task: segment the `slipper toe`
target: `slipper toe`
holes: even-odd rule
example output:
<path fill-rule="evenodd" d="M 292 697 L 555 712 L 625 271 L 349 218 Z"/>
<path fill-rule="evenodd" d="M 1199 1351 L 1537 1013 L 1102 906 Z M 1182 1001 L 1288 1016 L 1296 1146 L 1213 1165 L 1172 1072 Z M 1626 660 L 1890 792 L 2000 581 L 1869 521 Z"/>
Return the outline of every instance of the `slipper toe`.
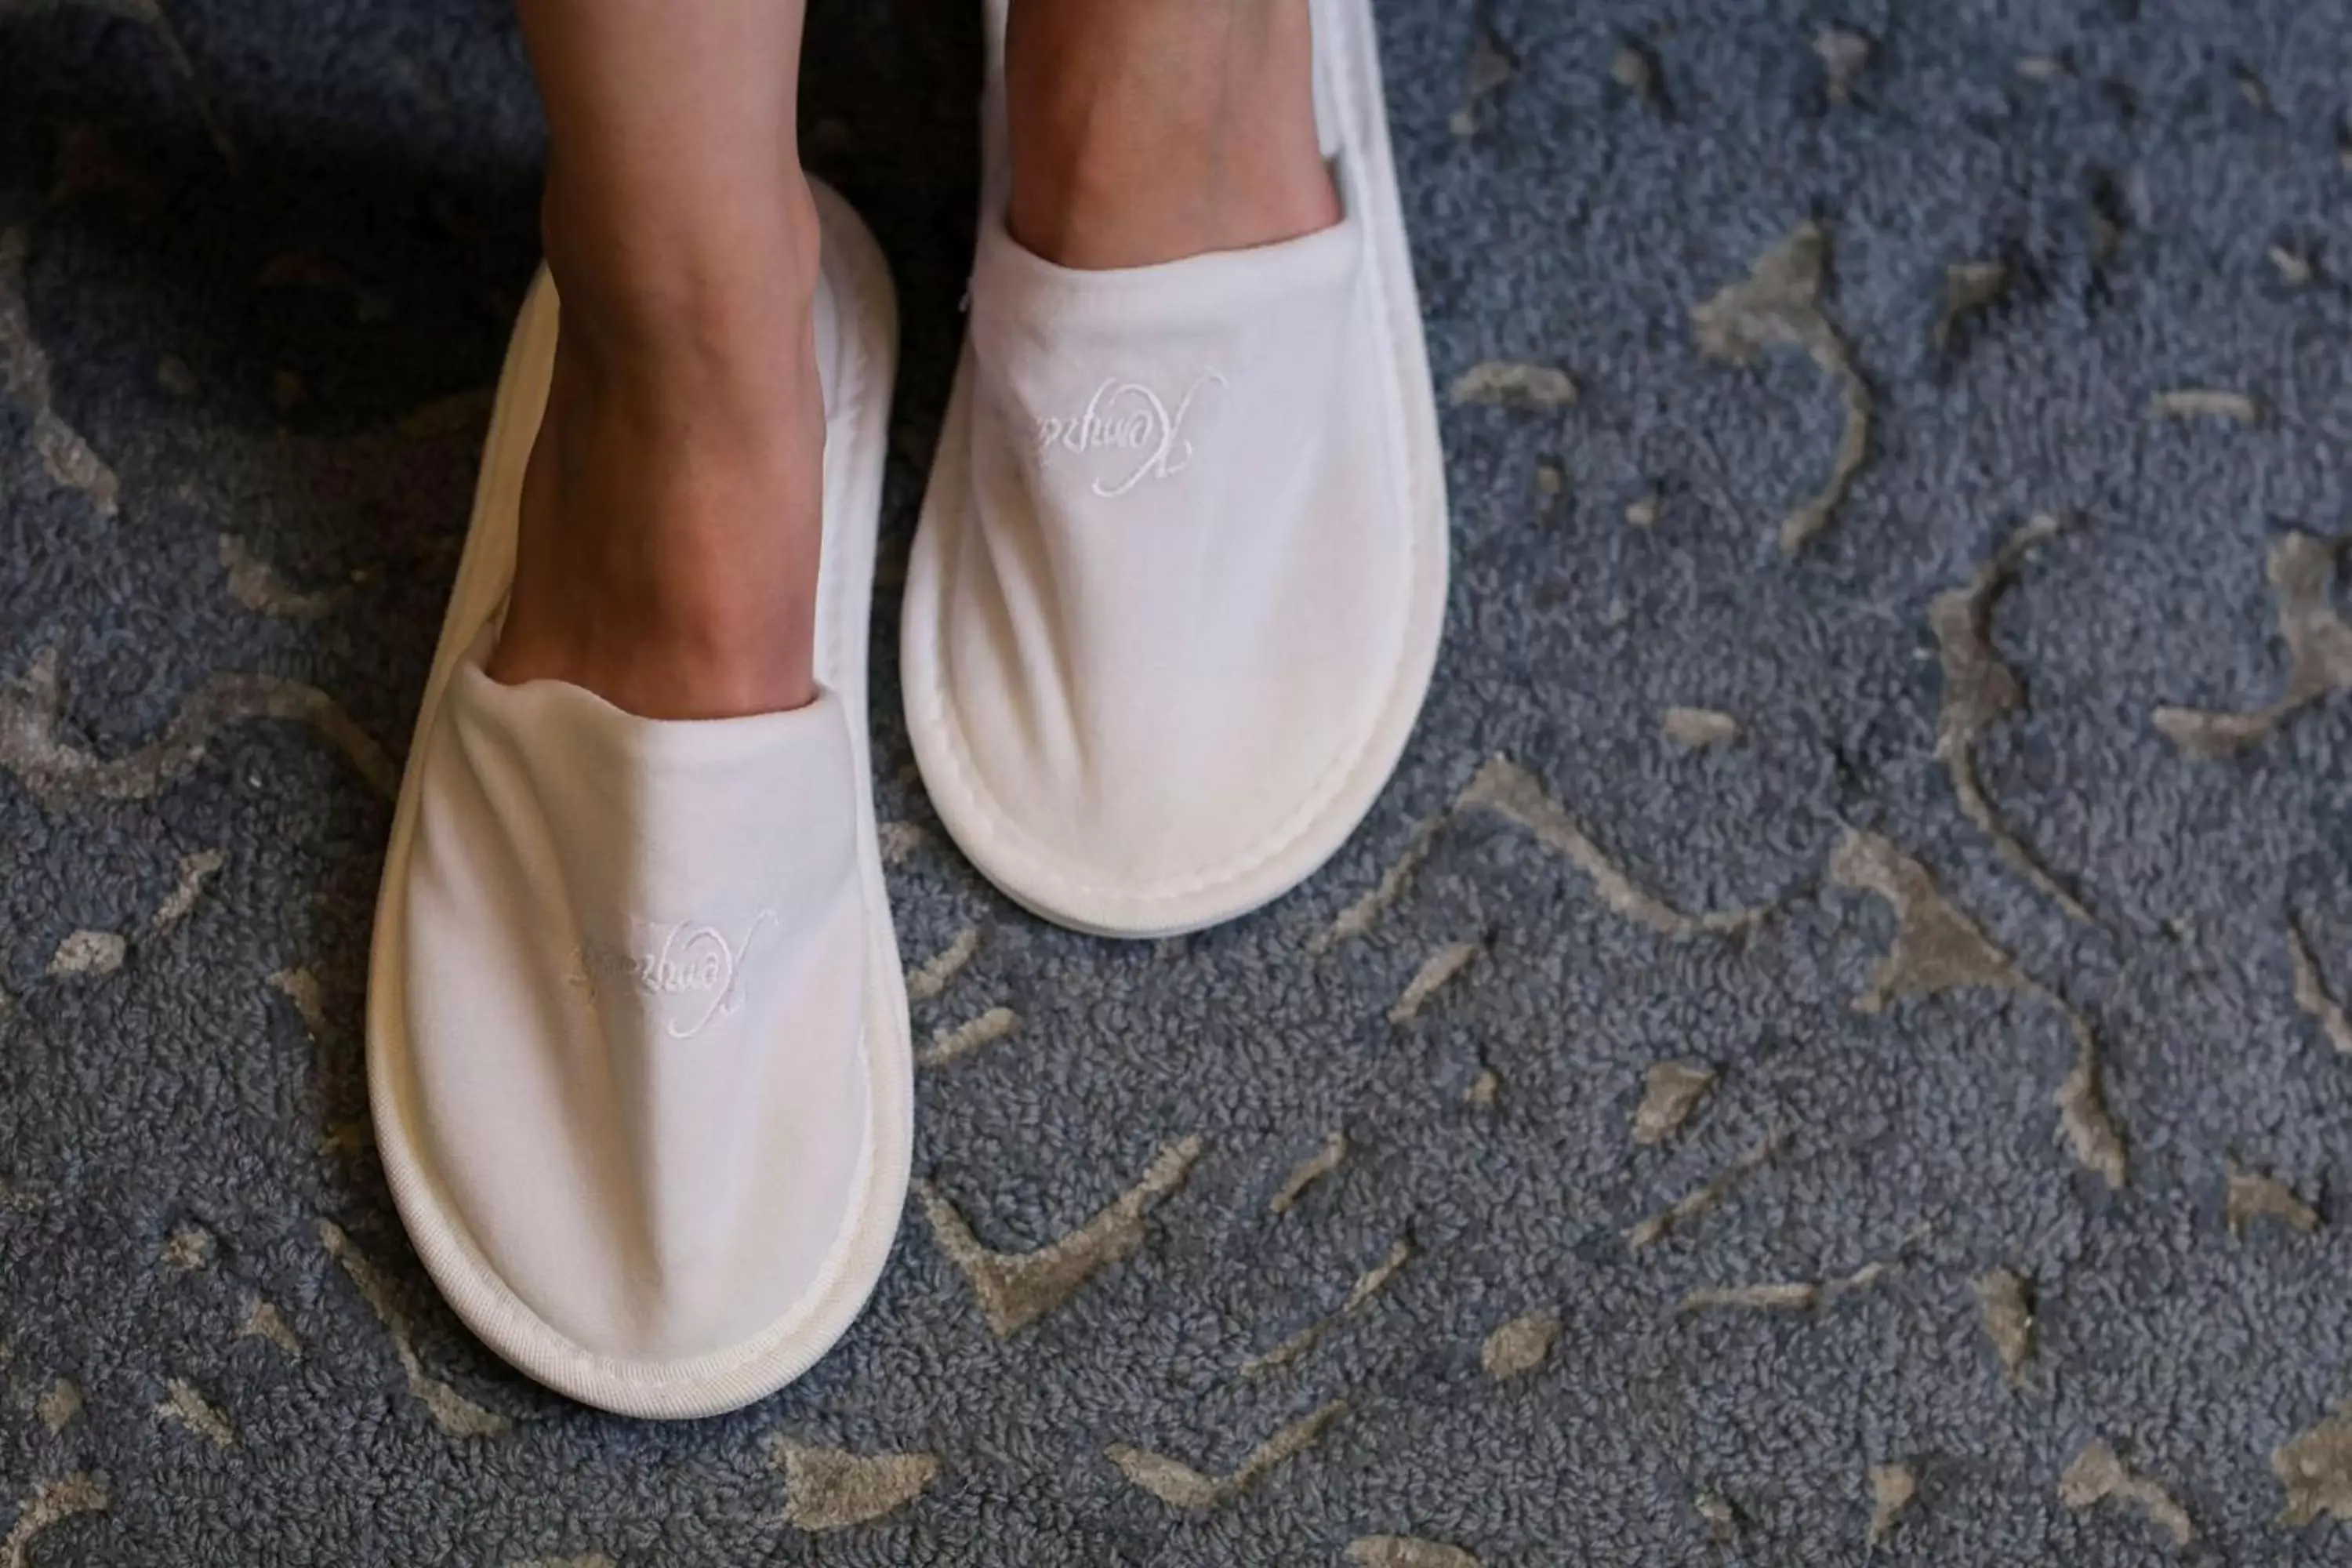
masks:
<path fill-rule="evenodd" d="M 1358 234 L 1345 226 L 1244 258 L 1211 257 L 1137 274 L 1068 273 L 1023 251 L 1000 230 L 984 242 L 972 321 L 976 405 L 969 531 L 945 617 L 943 687 L 976 784 L 998 807 L 1009 850 L 1026 845 L 1032 865 L 1012 875 L 1118 887 L 1140 905 L 1231 879 L 1282 838 L 1370 721 L 1403 633 L 1407 560 L 1395 489 L 1352 436 L 1377 428 L 1379 410 L 1351 357 Z"/>
<path fill-rule="evenodd" d="M 870 1121 L 866 1102 L 866 914 L 858 874 L 855 762 L 842 704 L 829 694 L 800 711 L 713 722 L 657 722 L 633 718 L 580 689 L 549 682 L 505 688 L 481 671 L 478 649 L 455 674 L 418 775 L 420 806 L 407 910 L 406 1003 L 418 1136 L 453 1209 L 490 1268 L 523 1307 L 586 1354 L 633 1364 L 709 1355 L 755 1337 L 820 1287 L 859 1204 Z"/>

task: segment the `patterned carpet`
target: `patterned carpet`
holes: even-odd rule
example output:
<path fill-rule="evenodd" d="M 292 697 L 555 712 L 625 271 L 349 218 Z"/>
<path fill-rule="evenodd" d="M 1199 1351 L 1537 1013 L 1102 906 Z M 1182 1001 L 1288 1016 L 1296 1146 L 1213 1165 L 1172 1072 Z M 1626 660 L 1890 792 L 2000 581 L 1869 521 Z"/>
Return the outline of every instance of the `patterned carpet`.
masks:
<path fill-rule="evenodd" d="M 992 894 L 936 830 L 894 702 L 895 581 L 877 618 L 878 759 L 919 1041 L 919 1192 L 871 1312 L 802 1384 L 731 1418 L 656 1427 L 569 1406 L 497 1363 L 434 1297 L 392 1215 L 367 1130 L 360 1034 L 367 935 L 391 790 L 458 544 L 489 385 L 534 250 L 535 110 L 503 0 L 0 0 L 0 1564 L 2323 1564 L 2352 1547 L 2352 731 L 2346 460 L 2352 438 L 2352 6 L 2337 0 L 1878 3 L 1383 0 L 1392 107 L 1447 422 L 1459 568 L 1440 684 L 1401 775 L 1358 840 L 1309 888 L 1229 930 L 1129 947 L 1046 928 Z M 901 562 L 954 354 L 971 206 L 977 10 L 965 0 L 818 0 L 808 74 L 811 155 L 872 218 L 898 274 L 908 325 L 885 553 Z"/>

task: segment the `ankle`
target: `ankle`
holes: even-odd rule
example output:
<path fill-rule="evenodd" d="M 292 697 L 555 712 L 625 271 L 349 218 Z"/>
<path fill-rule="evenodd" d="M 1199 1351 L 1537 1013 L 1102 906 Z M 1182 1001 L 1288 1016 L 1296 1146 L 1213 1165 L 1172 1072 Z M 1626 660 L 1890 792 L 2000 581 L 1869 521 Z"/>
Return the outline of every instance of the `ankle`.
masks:
<path fill-rule="evenodd" d="M 523 487 L 515 581 L 489 674 L 509 684 L 545 678 L 580 686 L 643 718 L 721 719 L 801 707 L 814 697 L 813 640 L 822 530 L 823 413 L 814 384 L 796 402 L 761 391 L 747 398 L 701 386 L 689 395 L 642 374 L 585 371 L 568 344 L 559 352 L 549 403 Z"/>
<path fill-rule="evenodd" d="M 633 213 L 624 232 L 608 204 L 575 194 L 570 183 L 551 174 L 541 216 L 544 250 L 562 305 L 565 342 L 582 375 L 621 389 L 632 382 L 703 383 L 714 393 L 788 390 L 774 378 L 802 369 L 821 266 L 821 235 L 814 200 L 803 176 L 777 182 L 773 198 L 692 199 L 681 194 L 671 210 Z"/>
<path fill-rule="evenodd" d="M 545 219 L 550 266 L 562 300 L 562 329 L 543 417 L 523 486 L 515 582 L 488 673 L 508 684 L 548 678 L 583 687 L 644 718 L 709 719 L 793 709 L 814 696 L 812 640 L 822 522 L 824 406 L 814 347 L 819 234 L 804 182 L 797 180 L 772 208 L 662 221 L 640 219 L 631 236 L 601 235 L 598 212 L 571 204 L 552 179 Z"/>
<path fill-rule="evenodd" d="M 1147 265 L 1209 252 L 1277 243 L 1328 227 L 1341 216 L 1317 138 L 1313 96 L 1313 36 L 1308 0 L 1014 0 L 1007 41 L 1007 92 L 1013 180 L 1008 223 L 1015 238 L 1042 256 L 1071 267 L 1102 268 Z"/>

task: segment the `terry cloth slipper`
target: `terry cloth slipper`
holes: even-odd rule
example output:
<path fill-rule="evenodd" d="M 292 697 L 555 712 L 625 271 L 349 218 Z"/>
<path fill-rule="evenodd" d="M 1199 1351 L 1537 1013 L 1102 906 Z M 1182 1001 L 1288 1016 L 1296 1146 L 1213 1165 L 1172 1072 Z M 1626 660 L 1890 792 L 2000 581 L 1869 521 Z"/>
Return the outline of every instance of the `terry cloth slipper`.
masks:
<path fill-rule="evenodd" d="M 1010 896 L 1050 920 L 1099 934 L 1143 937 L 1182 933 L 1239 916 L 1297 885 L 1345 842 L 1392 772 L 1426 693 L 1443 626 L 1447 572 L 1447 511 L 1434 402 L 1385 117 L 1370 0 L 1314 0 L 1318 121 L 1346 216 L 1338 226 L 1292 242 L 1132 269 L 1085 272 L 1046 263 L 1008 235 L 1003 52 L 1005 0 L 987 0 L 992 56 L 982 136 L 987 160 L 968 338 L 908 574 L 902 649 L 906 711 L 923 778 L 945 826 L 976 866 Z"/>
<path fill-rule="evenodd" d="M 559 321 L 556 295 L 543 274 L 528 297 L 501 381 L 474 515 L 397 808 L 376 921 L 369 1000 L 369 1080 L 378 1142 L 402 1217 L 429 1272 L 462 1319 L 501 1356 L 558 1392 L 623 1415 L 685 1418 L 740 1407 L 798 1377 L 847 1330 L 885 1266 L 908 1184 L 912 1064 L 905 994 L 877 847 L 866 729 L 868 615 L 897 334 L 894 296 L 879 249 L 845 202 L 818 188 L 824 250 L 817 339 L 827 418 L 815 703 L 797 711 L 715 721 L 643 721 L 561 681 L 499 685 L 482 668 L 510 584 L 522 475 L 545 403 Z"/>

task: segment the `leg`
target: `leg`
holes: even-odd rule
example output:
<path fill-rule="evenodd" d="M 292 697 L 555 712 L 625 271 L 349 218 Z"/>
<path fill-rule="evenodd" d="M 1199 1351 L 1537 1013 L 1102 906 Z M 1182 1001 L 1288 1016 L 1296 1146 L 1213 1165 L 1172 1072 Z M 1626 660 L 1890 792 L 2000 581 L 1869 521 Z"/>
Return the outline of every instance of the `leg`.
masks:
<path fill-rule="evenodd" d="M 646 718 L 718 718 L 800 707 L 813 698 L 812 638 L 821 519 L 824 422 L 812 335 L 819 236 L 795 142 L 802 0 L 519 0 L 525 38 L 546 105 L 551 147 L 542 218 L 546 253 L 562 303 L 562 327 L 548 412 L 527 472 L 513 599 L 488 671 L 500 681 L 562 679 Z"/>
<path fill-rule="evenodd" d="M 1009 222 L 1015 238 L 1042 256 L 1077 268 L 1123 268 L 1278 242 L 1318 231 L 1339 220 L 1339 207 L 1318 146 L 1313 111 L 1312 37 L 1308 0 L 1013 0 L 1008 24 L 1006 77 L 1013 180 Z"/>

